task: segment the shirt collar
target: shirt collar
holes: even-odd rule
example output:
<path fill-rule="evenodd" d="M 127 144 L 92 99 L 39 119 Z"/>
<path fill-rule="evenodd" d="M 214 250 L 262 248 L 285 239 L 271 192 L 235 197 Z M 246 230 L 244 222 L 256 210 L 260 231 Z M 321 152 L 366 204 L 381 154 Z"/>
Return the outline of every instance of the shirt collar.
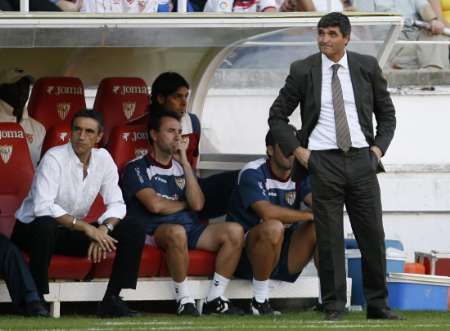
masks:
<path fill-rule="evenodd" d="M 66 145 L 66 147 L 68 151 L 70 159 L 74 161 L 75 163 L 80 165 L 82 166 L 83 164 L 75 153 L 72 146 L 71 142 L 69 141 Z M 89 169 L 94 165 L 96 157 L 95 158 L 94 148 L 92 148 L 91 152 L 90 161 L 89 159 L 88 169 Z"/>
<path fill-rule="evenodd" d="M 323 68 L 331 69 L 332 65 L 333 65 L 336 63 L 332 61 L 323 53 L 321 54 L 322 58 L 322 62 Z M 340 66 L 346 69 L 348 69 L 348 64 L 347 53 L 345 52 L 343 57 L 337 62 Z"/>
<path fill-rule="evenodd" d="M 160 168 L 166 169 L 170 169 L 172 166 L 172 158 L 170 161 L 167 165 L 162 164 L 159 162 L 154 158 L 153 157 L 150 152 L 145 155 L 147 155 L 147 159 L 151 162 L 149 163 Z"/>
<path fill-rule="evenodd" d="M 284 179 L 279 177 L 274 173 L 272 168 L 271 165 L 269 158 L 266 158 L 266 165 L 272 178 L 280 182 L 284 182 L 282 183 L 288 182 L 291 178 L 290 176 Z"/>

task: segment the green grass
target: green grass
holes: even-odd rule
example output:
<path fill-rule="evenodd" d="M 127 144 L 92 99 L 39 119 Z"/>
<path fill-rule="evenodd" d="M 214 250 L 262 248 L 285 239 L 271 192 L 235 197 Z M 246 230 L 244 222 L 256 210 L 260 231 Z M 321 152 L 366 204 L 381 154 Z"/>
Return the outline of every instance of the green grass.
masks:
<path fill-rule="evenodd" d="M 164 331 L 181 330 L 185 331 L 196 330 L 231 330 L 235 331 L 244 330 L 275 330 L 279 331 L 288 330 L 375 330 L 450 330 L 450 312 L 415 312 L 401 313 L 408 319 L 404 321 L 366 321 L 364 313 L 349 313 L 344 320 L 337 322 L 324 322 L 322 314 L 311 312 L 303 312 L 299 313 L 287 313 L 277 317 L 255 317 L 251 316 L 235 317 L 220 316 L 193 318 L 178 317 L 171 315 L 157 315 L 149 314 L 142 318 L 126 319 L 100 319 L 92 317 L 76 316 L 64 316 L 59 319 L 31 319 L 12 316 L 0 316 L 0 330 L 90 330 L 94 331 L 109 330 L 159 330 Z"/>

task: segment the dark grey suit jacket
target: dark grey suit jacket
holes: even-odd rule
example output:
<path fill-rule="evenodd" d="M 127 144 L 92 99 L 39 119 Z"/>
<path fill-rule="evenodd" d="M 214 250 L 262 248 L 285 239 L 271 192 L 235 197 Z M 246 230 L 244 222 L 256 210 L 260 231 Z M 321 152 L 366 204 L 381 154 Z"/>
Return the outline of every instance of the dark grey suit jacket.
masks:
<path fill-rule="evenodd" d="M 289 155 L 299 146 L 307 148 L 309 137 L 318 122 L 321 106 L 322 64 L 321 53 L 316 53 L 303 60 L 299 60 L 291 64 L 290 72 L 282 89 L 270 109 L 269 124 L 275 138 L 279 143 L 281 148 L 285 155 Z M 347 51 L 347 57 L 359 122 L 363 133 L 369 146 L 376 145 L 385 153 L 393 137 L 396 125 L 395 110 L 387 88 L 387 83 L 383 76 L 377 61 L 374 57 L 353 52 Z M 289 117 L 300 103 L 302 126 L 296 137 L 292 135 L 292 130 L 288 129 Z M 373 124 L 373 114 L 377 121 L 376 134 L 374 136 Z M 380 170 L 383 170 L 380 162 Z"/>

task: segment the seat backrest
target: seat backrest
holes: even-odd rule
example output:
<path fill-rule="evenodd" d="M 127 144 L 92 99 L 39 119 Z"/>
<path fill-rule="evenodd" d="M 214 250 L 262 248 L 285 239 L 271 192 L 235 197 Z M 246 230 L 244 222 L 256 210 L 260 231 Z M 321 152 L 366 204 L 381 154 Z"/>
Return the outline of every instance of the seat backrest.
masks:
<path fill-rule="evenodd" d="M 33 87 L 28 106 L 28 111 L 30 116 L 42 123 L 47 130 L 56 125 L 63 123 L 70 123 L 75 113 L 86 107 L 83 84 L 79 78 L 71 77 L 44 77 L 37 80 Z"/>
<path fill-rule="evenodd" d="M 112 77 L 104 78 L 100 83 L 97 92 L 94 104 L 94 110 L 98 111 L 103 113 L 105 123 L 105 127 L 103 139 L 103 144 L 107 145 L 111 131 L 114 127 L 124 125 L 145 114 L 149 102 L 147 84 L 143 79 L 135 77 Z"/>
<path fill-rule="evenodd" d="M 0 123 L 0 172 L 1 176 L 0 195 L 0 232 L 9 237 L 15 224 L 15 213 L 26 196 L 30 188 L 34 174 L 34 170 L 29 151 L 25 134 L 21 126 L 16 123 Z"/>
<path fill-rule="evenodd" d="M 71 133 L 71 125 L 68 123 L 62 123 L 54 126 L 49 129 L 46 134 L 43 144 L 41 154 L 41 158 L 47 150 L 53 147 L 65 144 L 70 141 Z"/>
<path fill-rule="evenodd" d="M 128 162 L 133 159 L 144 154 L 148 153 L 151 147 L 148 141 L 148 135 L 145 125 L 131 125 L 129 126 L 120 126 L 113 129 L 110 136 L 110 140 L 108 145 L 108 149 L 117 166 L 120 173 Z"/>

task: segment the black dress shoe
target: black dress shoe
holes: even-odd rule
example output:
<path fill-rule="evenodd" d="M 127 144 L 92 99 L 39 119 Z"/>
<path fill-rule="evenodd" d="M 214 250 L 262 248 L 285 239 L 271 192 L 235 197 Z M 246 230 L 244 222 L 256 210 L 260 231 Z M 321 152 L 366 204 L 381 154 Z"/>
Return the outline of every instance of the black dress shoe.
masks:
<path fill-rule="evenodd" d="M 324 311 L 325 315 L 324 319 L 327 321 L 338 321 L 342 320 L 345 314 L 345 312 L 344 311 L 330 310 L 326 310 Z"/>
<path fill-rule="evenodd" d="M 397 320 L 404 320 L 406 319 L 402 316 L 398 315 L 391 311 L 389 307 L 381 308 L 372 308 L 368 307 L 367 310 L 367 319 L 376 319 Z"/>
<path fill-rule="evenodd" d="M 30 317 L 50 317 L 49 313 L 48 311 L 40 301 L 33 301 L 31 302 L 26 304 L 25 307 L 25 316 Z"/>
<path fill-rule="evenodd" d="M 140 312 L 130 309 L 127 305 L 122 299 L 121 297 L 117 296 L 113 296 L 105 298 L 100 302 L 98 306 L 97 315 L 102 318 L 131 317 L 139 317 L 143 315 Z"/>

